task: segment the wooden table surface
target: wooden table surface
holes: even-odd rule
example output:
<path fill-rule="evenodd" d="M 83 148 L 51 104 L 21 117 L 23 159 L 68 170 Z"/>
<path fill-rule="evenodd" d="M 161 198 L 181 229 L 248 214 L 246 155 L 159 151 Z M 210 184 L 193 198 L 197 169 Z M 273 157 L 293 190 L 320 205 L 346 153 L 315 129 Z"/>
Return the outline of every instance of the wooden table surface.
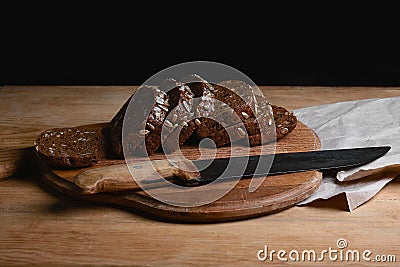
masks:
<path fill-rule="evenodd" d="M 319 255 L 323 250 L 338 249 L 336 242 L 340 238 L 344 238 L 348 245 L 345 250 L 372 251 L 371 259 L 378 255 L 395 255 L 400 263 L 400 183 L 395 179 L 371 200 L 351 213 L 347 211 L 342 198 L 337 197 L 328 201 L 320 201 L 304 207 L 294 207 L 278 213 L 258 218 L 226 223 L 206 224 L 177 224 L 158 221 L 140 216 L 132 211 L 96 205 L 68 198 L 50 190 L 40 183 L 40 174 L 33 169 L 0 182 L 0 266 L 29 264 L 44 265 L 69 265 L 192 266 L 267 266 L 280 266 L 284 264 L 301 264 L 290 259 L 285 263 L 275 257 L 264 262 L 257 260 L 257 252 L 267 245 L 269 250 L 296 250 L 301 253 L 305 250 L 315 250 Z M 42 130 L 52 127 L 102 122 L 109 121 L 136 87 L 112 86 L 4 86 L 0 91 L 0 150 L 24 148 L 32 145 L 36 135 Z M 263 92 L 267 95 L 272 103 L 292 109 L 335 102 L 380 97 L 400 96 L 400 88 L 320 87 L 262 87 Z M 303 266 L 344 266 L 344 261 L 330 259 L 326 253 L 322 262 L 302 262 Z M 385 263 L 369 262 L 370 266 L 398 266 L 399 263 Z M 360 262 L 352 262 L 353 266 L 368 265 L 362 258 Z"/>

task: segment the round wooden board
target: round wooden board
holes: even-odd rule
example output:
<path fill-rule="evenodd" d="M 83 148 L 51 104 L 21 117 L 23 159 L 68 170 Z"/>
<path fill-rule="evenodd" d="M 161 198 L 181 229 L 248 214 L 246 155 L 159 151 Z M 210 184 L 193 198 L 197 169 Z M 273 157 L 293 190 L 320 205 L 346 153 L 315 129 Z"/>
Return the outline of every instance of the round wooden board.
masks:
<path fill-rule="evenodd" d="M 249 187 L 250 179 L 243 179 L 227 194 L 213 203 L 197 207 L 178 207 L 162 203 L 152 198 L 143 191 L 114 193 L 82 194 L 80 189 L 73 182 L 75 175 L 90 168 L 71 170 L 57 170 L 44 167 L 43 172 L 43 177 L 46 182 L 61 193 L 74 197 L 96 202 L 117 205 L 157 219 L 180 222 L 212 222 L 236 220 L 264 215 L 286 209 L 305 199 L 318 189 L 322 179 L 322 173 L 315 171 L 303 172 L 271 176 L 267 177 L 256 191 L 249 193 Z M 318 137 L 310 128 L 299 122 L 294 131 L 276 143 L 275 153 L 314 151 L 320 149 L 320 142 Z M 193 147 L 183 148 L 183 153 L 189 158 L 196 159 L 199 155 L 198 149 Z M 91 168 L 123 163 L 125 161 L 109 160 L 105 157 Z M 223 157 L 230 153 L 230 148 L 218 148 L 217 157 Z M 249 155 L 257 155 L 261 147 L 252 147 Z M 161 159 L 166 158 L 161 154 L 150 157 L 154 159 Z"/>

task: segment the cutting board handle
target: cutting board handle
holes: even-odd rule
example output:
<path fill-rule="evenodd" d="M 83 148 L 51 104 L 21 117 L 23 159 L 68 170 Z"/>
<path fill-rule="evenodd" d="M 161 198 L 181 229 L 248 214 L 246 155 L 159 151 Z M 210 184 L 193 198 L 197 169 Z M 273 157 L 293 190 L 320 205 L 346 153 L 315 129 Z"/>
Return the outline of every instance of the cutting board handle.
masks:
<path fill-rule="evenodd" d="M 74 177 L 74 182 L 78 187 L 82 189 L 82 193 L 88 194 L 92 194 L 104 192 L 113 192 L 131 190 L 140 190 L 142 189 L 136 181 L 129 170 L 127 164 L 120 164 L 103 167 L 90 169 L 80 173 Z M 157 176 L 156 172 L 164 178 L 166 179 L 175 177 L 184 180 L 190 180 L 199 177 L 200 175 L 197 171 L 185 171 L 189 169 L 193 170 L 193 167 L 186 162 L 172 163 L 167 160 L 155 160 L 151 161 L 147 161 L 132 163 L 131 167 L 142 183 L 146 183 L 149 188 L 158 187 L 165 185 L 165 179 L 155 179 Z"/>

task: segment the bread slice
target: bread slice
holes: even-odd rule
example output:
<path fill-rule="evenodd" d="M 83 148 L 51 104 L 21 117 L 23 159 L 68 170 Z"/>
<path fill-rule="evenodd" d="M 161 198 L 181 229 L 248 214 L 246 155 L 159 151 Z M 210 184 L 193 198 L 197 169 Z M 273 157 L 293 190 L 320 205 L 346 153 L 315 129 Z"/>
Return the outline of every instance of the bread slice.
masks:
<path fill-rule="evenodd" d="M 164 131 L 162 134 L 162 148 L 165 153 L 173 153 L 177 148 L 182 146 L 192 135 L 196 127 L 195 123 L 192 119 L 194 115 L 193 106 L 193 94 L 189 87 L 173 79 L 168 79 L 161 84 L 160 89 L 167 92 L 169 103 L 169 108 L 167 117 L 164 122 Z"/>
<path fill-rule="evenodd" d="M 40 157 L 51 166 L 70 168 L 77 167 L 85 167 L 97 162 L 99 151 L 103 143 L 102 128 L 78 127 L 74 128 L 57 128 L 46 130 L 40 134 L 35 143 L 35 148 Z"/>
<path fill-rule="evenodd" d="M 126 153 L 131 156 L 140 155 L 151 154 L 155 152 L 161 145 L 161 131 L 169 106 L 166 93 L 154 86 L 142 86 L 139 91 L 132 95 L 114 117 L 111 122 L 111 138 L 113 150 L 117 158 L 124 158 L 123 147 L 127 148 Z M 129 104 L 132 99 L 132 97 L 135 104 L 130 107 Z M 150 114 L 145 118 L 143 114 Z M 127 114 L 128 106 L 130 111 Z M 122 131 L 124 131 L 124 139 L 123 136 Z"/>
<path fill-rule="evenodd" d="M 295 115 L 291 112 L 289 112 L 286 108 L 277 106 L 276 105 L 272 105 L 276 130 L 276 135 L 277 139 L 281 139 L 282 138 L 294 130 L 297 124 L 297 119 Z"/>

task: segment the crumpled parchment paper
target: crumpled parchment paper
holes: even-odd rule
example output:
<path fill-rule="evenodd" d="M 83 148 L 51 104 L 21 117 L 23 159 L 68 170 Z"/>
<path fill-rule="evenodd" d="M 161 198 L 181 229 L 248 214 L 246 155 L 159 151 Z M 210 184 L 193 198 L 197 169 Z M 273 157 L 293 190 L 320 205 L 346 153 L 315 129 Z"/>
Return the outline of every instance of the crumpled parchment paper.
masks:
<path fill-rule="evenodd" d="M 314 130 L 318 135 L 321 141 L 322 149 L 337 149 L 376 146 L 391 146 L 391 150 L 385 156 L 365 165 L 337 173 L 336 177 L 330 176 L 324 177 L 320 188 L 309 198 L 297 204 L 303 205 L 318 199 L 327 199 L 342 193 L 346 195 L 347 202 L 350 212 L 370 199 L 395 177 L 400 174 L 400 97 L 391 98 L 371 99 L 337 103 L 300 109 L 293 111 L 299 120 Z"/>

